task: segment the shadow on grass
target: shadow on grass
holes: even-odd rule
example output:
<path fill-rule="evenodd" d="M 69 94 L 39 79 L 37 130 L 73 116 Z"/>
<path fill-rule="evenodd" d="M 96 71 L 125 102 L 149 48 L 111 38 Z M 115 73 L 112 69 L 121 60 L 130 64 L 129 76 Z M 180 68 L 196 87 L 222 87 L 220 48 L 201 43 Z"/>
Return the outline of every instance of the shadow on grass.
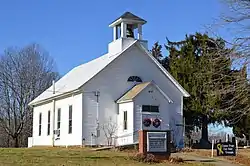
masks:
<path fill-rule="evenodd" d="M 216 160 L 204 159 L 199 160 L 195 160 L 187 159 L 189 160 L 185 160 L 183 161 L 190 162 L 216 162 Z"/>
<path fill-rule="evenodd" d="M 120 158 L 121 159 L 126 159 L 124 157 L 120 156 L 114 156 L 110 157 L 104 156 L 86 156 L 82 158 L 91 159 L 95 159 L 93 160 L 102 159 L 110 159 L 115 158 L 116 159 Z"/>

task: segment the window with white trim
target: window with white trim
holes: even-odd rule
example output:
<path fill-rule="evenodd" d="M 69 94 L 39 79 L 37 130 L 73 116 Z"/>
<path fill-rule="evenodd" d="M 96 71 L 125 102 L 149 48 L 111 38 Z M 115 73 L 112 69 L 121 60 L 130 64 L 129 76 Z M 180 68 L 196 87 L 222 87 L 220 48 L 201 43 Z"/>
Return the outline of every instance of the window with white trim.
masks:
<path fill-rule="evenodd" d="M 47 131 L 47 135 L 50 135 L 50 113 L 52 112 L 48 111 L 48 118 Z"/>
<path fill-rule="evenodd" d="M 57 113 L 57 130 L 59 130 L 58 137 L 60 137 L 60 133 L 61 119 L 61 108 L 58 108 Z"/>
<path fill-rule="evenodd" d="M 69 108 L 69 122 L 68 126 L 69 124 L 68 129 L 68 133 L 71 134 L 72 132 L 72 105 L 70 105 Z"/>
<path fill-rule="evenodd" d="M 39 136 L 41 136 L 42 122 L 42 113 L 39 113 Z"/>
<path fill-rule="evenodd" d="M 127 130 L 127 111 L 124 111 L 123 116 L 124 125 L 123 129 L 126 130 Z"/>
<path fill-rule="evenodd" d="M 142 112 L 148 112 L 155 113 L 159 113 L 159 106 L 147 105 L 142 105 Z"/>

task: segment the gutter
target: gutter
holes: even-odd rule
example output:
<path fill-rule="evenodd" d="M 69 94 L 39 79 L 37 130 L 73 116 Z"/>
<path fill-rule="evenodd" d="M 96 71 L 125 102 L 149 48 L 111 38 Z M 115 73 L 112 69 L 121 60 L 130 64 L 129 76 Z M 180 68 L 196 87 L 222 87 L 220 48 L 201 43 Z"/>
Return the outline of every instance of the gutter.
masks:
<path fill-rule="evenodd" d="M 49 98 L 44 99 L 36 102 L 32 102 L 27 105 L 32 106 L 33 106 L 47 102 L 49 102 L 53 100 L 56 100 L 58 98 L 73 94 L 82 91 L 79 89 L 75 90 L 73 90 L 68 92 L 56 95 Z"/>

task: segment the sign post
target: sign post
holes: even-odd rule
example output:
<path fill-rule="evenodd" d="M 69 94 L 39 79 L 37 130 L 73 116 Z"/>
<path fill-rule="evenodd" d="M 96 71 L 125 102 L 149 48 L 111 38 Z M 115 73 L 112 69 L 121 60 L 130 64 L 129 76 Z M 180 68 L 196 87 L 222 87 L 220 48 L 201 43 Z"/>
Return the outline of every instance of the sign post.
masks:
<path fill-rule="evenodd" d="M 214 140 L 212 140 L 212 149 L 211 156 L 213 159 L 214 146 Z"/>
<path fill-rule="evenodd" d="M 235 143 L 227 142 L 219 142 L 221 143 L 217 143 L 216 146 L 217 152 L 217 156 L 236 156 L 236 145 Z"/>

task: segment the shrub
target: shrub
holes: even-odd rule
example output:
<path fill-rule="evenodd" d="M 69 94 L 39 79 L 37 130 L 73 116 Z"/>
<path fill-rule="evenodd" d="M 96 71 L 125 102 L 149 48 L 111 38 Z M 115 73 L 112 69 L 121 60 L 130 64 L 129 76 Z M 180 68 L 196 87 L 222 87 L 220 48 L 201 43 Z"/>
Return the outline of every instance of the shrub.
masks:
<path fill-rule="evenodd" d="M 145 154 L 141 153 L 137 153 L 131 158 L 134 160 L 139 162 L 143 162 L 145 160 L 146 156 Z"/>
<path fill-rule="evenodd" d="M 144 158 L 144 162 L 149 163 L 158 163 L 159 162 L 153 154 L 147 154 L 145 160 Z"/>
<path fill-rule="evenodd" d="M 134 160 L 139 162 L 150 163 L 158 163 L 159 162 L 153 154 L 145 154 L 141 153 L 137 153 L 131 158 Z"/>
<path fill-rule="evenodd" d="M 177 152 L 192 152 L 195 151 L 191 148 L 186 148 L 188 147 L 181 149 Z"/>
<path fill-rule="evenodd" d="M 185 161 L 180 157 L 170 157 L 169 160 L 171 163 L 183 163 Z"/>

